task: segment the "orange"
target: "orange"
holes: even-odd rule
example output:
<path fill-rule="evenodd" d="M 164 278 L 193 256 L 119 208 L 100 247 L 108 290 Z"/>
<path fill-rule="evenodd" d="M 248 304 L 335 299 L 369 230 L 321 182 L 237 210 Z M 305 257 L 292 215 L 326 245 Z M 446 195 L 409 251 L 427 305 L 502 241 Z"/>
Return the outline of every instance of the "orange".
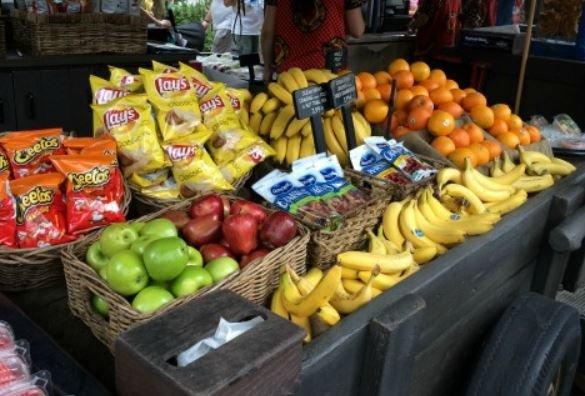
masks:
<path fill-rule="evenodd" d="M 501 156 L 502 152 L 502 148 L 500 144 L 496 141 L 492 140 L 487 140 L 481 143 L 483 145 L 489 150 L 490 154 L 490 160 L 494 159 Z"/>
<path fill-rule="evenodd" d="M 427 63 L 418 61 L 420 62 L 415 62 L 411 64 L 410 69 L 414 77 L 414 81 L 416 82 L 420 82 L 427 79 L 431 74 L 431 70 L 428 64 Z"/>
<path fill-rule="evenodd" d="M 477 165 L 480 166 L 487 164 L 490 160 L 490 150 L 484 145 L 480 143 L 474 143 L 469 146 L 469 150 L 470 149 L 475 153 L 477 160 Z"/>
<path fill-rule="evenodd" d="M 495 117 L 502 120 L 507 122 L 512 114 L 511 110 L 509 106 L 505 104 L 496 104 L 491 107 L 494 112 Z"/>
<path fill-rule="evenodd" d="M 400 90 L 396 92 L 395 99 L 395 106 L 397 109 L 401 109 L 405 108 L 410 101 L 414 96 L 410 90 L 404 89 L 405 90 Z"/>
<path fill-rule="evenodd" d="M 526 128 L 529 134 L 530 134 L 531 142 L 532 143 L 536 143 L 541 141 L 541 136 L 540 131 L 538 127 L 532 125 L 528 125 Z"/>
<path fill-rule="evenodd" d="M 468 147 L 471 143 L 469 134 L 465 130 L 460 128 L 455 128 L 448 136 L 453 142 L 454 143 L 456 148 L 464 147 Z"/>
<path fill-rule="evenodd" d="M 448 79 L 445 84 L 444 87 L 450 90 L 459 89 L 459 86 L 457 82 L 453 80 L 449 79 Z"/>
<path fill-rule="evenodd" d="M 421 95 L 428 96 L 429 96 L 429 92 L 428 91 L 424 86 L 420 85 L 415 85 L 410 89 L 415 96 Z"/>
<path fill-rule="evenodd" d="M 430 98 L 428 96 L 420 95 L 412 98 L 408 104 L 407 108 L 410 112 L 416 108 L 423 108 L 430 112 L 434 111 L 434 105 Z"/>
<path fill-rule="evenodd" d="M 485 106 L 487 105 L 487 101 L 484 95 L 480 93 L 476 92 L 472 92 L 474 93 L 468 93 L 461 103 L 462 107 L 468 112 L 470 112 L 472 108 L 478 105 L 482 105 Z"/>
<path fill-rule="evenodd" d="M 452 115 L 444 111 L 439 110 L 435 110 L 429 119 L 427 128 L 432 135 L 438 136 L 442 136 L 450 134 L 455 128 L 455 121 Z"/>
<path fill-rule="evenodd" d="M 477 166 L 477 158 L 474 152 L 469 148 L 457 148 L 448 156 L 449 160 L 453 162 L 453 163 L 462 170 L 465 166 L 465 159 L 468 158 L 470 159 L 471 163 L 474 167 Z"/>
<path fill-rule="evenodd" d="M 401 58 L 398 58 L 391 62 L 387 70 L 390 75 L 393 76 L 398 72 L 401 71 L 410 71 L 410 67 L 407 61 Z"/>
<path fill-rule="evenodd" d="M 522 128 L 523 124 L 522 120 L 518 115 L 512 114 L 509 118 L 507 122 L 510 130 L 518 130 Z"/>
<path fill-rule="evenodd" d="M 445 73 L 440 69 L 433 69 L 430 74 L 429 79 L 434 81 L 438 83 L 440 87 L 441 86 L 445 85 L 446 83 L 447 78 Z"/>
<path fill-rule="evenodd" d="M 420 85 L 427 89 L 428 92 L 440 87 L 440 85 L 439 83 L 435 81 L 430 79 L 427 79 L 422 81 L 418 84 Z"/>
<path fill-rule="evenodd" d="M 385 71 L 379 71 L 375 73 L 374 72 L 374 76 L 378 85 L 386 84 L 391 82 L 392 80 L 392 76 L 391 78 L 390 74 Z"/>
<path fill-rule="evenodd" d="M 440 105 L 439 105 L 438 109 L 441 110 L 445 111 L 449 113 L 456 119 L 460 118 L 463 115 L 464 111 L 462 107 L 458 104 L 454 102 L 447 102 Z"/>
<path fill-rule="evenodd" d="M 396 110 L 392 115 L 391 123 L 390 128 L 392 130 L 396 129 L 399 126 L 404 126 L 405 123 L 408 115 L 405 110 Z"/>
<path fill-rule="evenodd" d="M 471 143 L 478 143 L 483 142 L 485 137 L 484 137 L 482 129 L 472 122 L 464 125 L 463 128 L 467 131 L 470 136 L 470 139 Z"/>
<path fill-rule="evenodd" d="M 462 90 L 467 94 L 469 94 L 477 92 L 474 88 L 469 87 Z"/>
<path fill-rule="evenodd" d="M 363 86 L 361 80 L 357 75 L 355 78 L 356 89 L 357 91 L 361 91 L 363 88 Z"/>
<path fill-rule="evenodd" d="M 375 88 L 377 85 L 376 78 L 370 73 L 366 72 L 362 72 L 357 75 L 361 82 L 362 86 L 362 90 L 366 90 L 371 88 Z"/>
<path fill-rule="evenodd" d="M 520 145 L 524 146 L 525 145 L 529 145 L 531 141 L 530 135 L 528 131 L 527 130 L 523 128 L 523 129 L 511 131 L 514 133 L 518 136 L 520 143 Z"/>
<path fill-rule="evenodd" d="M 359 109 L 362 109 L 366 102 L 365 96 L 363 92 L 361 91 L 357 91 L 356 107 Z"/>
<path fill-rule="evenodd" d="M 383 122 L 386 118 L 388 114 L 389 108 L 387 104 L 381 100 L 375 98 L 375 100 L 368 101 L 364 107 L 364 115 L 367 120 L 371 123 L 379 123 Z"/>
<path fill-rule="evenodd" d="M 515 134 L 511 132 L 505 132 L 498 135 L 497 138 L 498 141 L 503 144 L 507 147 L 511 149 L 515 149 L 520 143 L 520 141 L 519 137 Z"/>
<path fill-rule="evenodd" d="M 438 106 L 439 105 L 443 103 L 452 102 L 453 100 L 453 96 L 451 92 L 451 91 L 444 87 L 439 87 L 434 90 L 430 91 L 429 95 L 434 104 Z"/>
<path fill-rule="evenodd" d="M 431 145 L 440 153 L 444 156 L 446 157 L 453 152 L 456 148 L 455 144 L 454 143 L 449 137 L 445 136 L 439 136 L 434 139 Z"/>
<path fill-rule="evenodd" d="M 397 89 L 407 89 L 411 88 L 414 84 L 414 79 L 412 73 L 409 71 L 402 70 L 393 75 L 393 77 L 395 80 L 396 85 Z"/>
<path fill-rule="evenodd" d="M 425 128 L 430 117 L 431 116 L 431 112 L 424 108 L 416 108 L 411 110 L 407 117 L 405 126 L 411 130 L 420 130 Z"/>
<path fill-rule="evenodd" d="M 496 136 L 504 132 L 508 132 L 509 130 L 507 123 L 503 120 L 498 118 L 496 118 L 492 126 L 489 130 L 490 135 Z"/>
<path fill-rule="evenodd" d="M 378 90 L 380 94 L 382 99 L 387 102 L 389 102 L 391 94 L 392 86 L 390 83 L 385 83 L 387 84 L 382 84 L 378 85 L 376 89 Z"/>
<path fill-rule="evenodd" d="M 391 131 L 394 138 L 398 139 L 402 137 L 411 132 L 413 132 L 411 130 L 403 126 L 398 126 L 398 127 Z"/>
<path fill-rule="evenodd" d="M 381 99 L 382 99 L 382 96 L 379 90 L 375 88 L 370 88 L 363 91 L 366 102 L 368 102 L 372 100 Z"/>
<path fill-rule="evenodd" d="M 471 108 L 471 116 L 473 120 L 478 126 L 483 128 L 488 129 L 492 127 L 494 123 L 494 113 L 490 108 L 485 105 L 477 105 Z"/>
<path fill-rule="evenodd" d="M 460 89 L 454 89 L 452 90 L 451 90 L 453 97 L 453 101 L 459 104 L 460 104 L 467 94 L 462 90 Z"/>

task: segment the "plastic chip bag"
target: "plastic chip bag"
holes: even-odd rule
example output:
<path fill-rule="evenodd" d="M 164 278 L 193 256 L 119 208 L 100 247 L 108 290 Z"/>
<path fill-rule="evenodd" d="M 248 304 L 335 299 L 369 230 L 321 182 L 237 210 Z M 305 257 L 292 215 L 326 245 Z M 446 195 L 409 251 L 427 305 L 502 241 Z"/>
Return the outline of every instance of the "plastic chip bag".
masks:
<path fill-rule="evenodd" d="M 213 89 L 214 85 L 207 78 L 204 74 L 193 68 L 183 63 L 179 63 L 180 66 L 179 71 L 188 78 L 199 100 L 201 100 L 207 93 Z"/>
<path fill-rule="evenodd" d="M 90 74 L 90 85 L 92 93 L 92 103 L 94 104 L 103 105 L 130 94 L 130 91 L 112 83 L 112 82 L 106 80 Z"/>
<path fill-rule="evenodd" d="M 0 175 L 0 244 L 9 247 L 14 248 L 17 246 L 16 235 L 16 207 L 14 199 L 10 191 L 8 176 L 10 176 L 5 173 Z M 2 349 L 2 329 L 0 326 L 0 349 Z"/>
<path fill-rule="evenodd" d="M 142 76 L 138 75 L 134 75 L 123 69 L 111 66 L 108 66 L 110 73 L 110 82 L 115 86 L 121 89 L 128 91 L 132 93 L 136 93 L 143 90 Z"/>
<path fill-rule="evenodd" d="M 221 165 L 221 172 L 227 181 L 231 183 L 242 177 L 252 170 L 253 167 L 262 162 L 269 157 L 275 155 L 275 152 L 272 147 L 265 142 L 261 141 L 253 144 L 238 153 L 234 159 Z"/>

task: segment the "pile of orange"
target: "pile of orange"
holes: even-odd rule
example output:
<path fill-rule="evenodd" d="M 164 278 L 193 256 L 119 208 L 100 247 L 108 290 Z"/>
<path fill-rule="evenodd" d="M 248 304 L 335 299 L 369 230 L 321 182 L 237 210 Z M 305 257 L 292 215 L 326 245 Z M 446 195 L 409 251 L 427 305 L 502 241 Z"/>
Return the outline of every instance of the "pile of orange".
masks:
<path fill-rule="evenodd" d="M 515 148 L 519 145 L 526 145 L 539 142 L 541 139 L 540 131 L 537 127 L 529 125 L 525 125 L 520 117 L 512 113 L 510 107 L 505 104 L 497 104 L 490 107 L 494 115 L 494 120 L 488 132 L 504 145 L 510 148 Z"/>

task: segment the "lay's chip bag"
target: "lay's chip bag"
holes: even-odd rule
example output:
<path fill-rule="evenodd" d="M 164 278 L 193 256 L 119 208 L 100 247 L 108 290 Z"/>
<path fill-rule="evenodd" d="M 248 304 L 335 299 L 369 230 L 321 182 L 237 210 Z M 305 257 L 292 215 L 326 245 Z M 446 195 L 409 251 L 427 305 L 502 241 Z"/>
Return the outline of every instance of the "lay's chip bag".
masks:
<path fill-rule="evenodd" d="M 180 71 L 176 68 L 172 66 L 167 65 L 157 61 L 153 60 L 152 63 L 152 69 L 154 72 L 161 73 L 172 73 Z M 144 69 L 140 69 L 140 73 L 142 74 L 142 70 L 146 70 Z"/>
<path fill-rule="evenodd" d="M 92 103 L 95 104 L 101 105 L 109 103 L 119 98 L 129 95 L 131 92 L 126 89 L 116 85 L 111 82 L 93 75 L 90 75 L 90 85 L 92 93 Z"/>
<path fill-rule="evenodd" d="M 110 73 L 110 82 L 115 86 L 132 93 L 136 93 L 142 91 L 143 87 L 142 78 L 140 75 L 134 75 L 123 69 L 111 66 L 108 66 Z"/>
<path fill-rule="evenodd" d="M 275 155 L 274 149 L 264 141 L 260 141 L 249 146 L 245 149 L 239 152 L 233 160 L 223 164 L 220 167 L 220 171 L 228 182 L 232 183 L 245 175 L 253 169 L 258 164 L 262 162 L 269 157 Z"/>
<path fill-rule="evenodd" d="M 94 131 L 94 135 L 104 133 L 110 135 L 116 142 L 119 160 L 127 178 L 134 173 L 142 174 L 159 170 L 169 165 L 159 143 L 154 120 L 151 111 L 151 107 L 145 95 L 132 95 L 120 99 L 113 103 L 105 105 L 96 105 L 92 106 L 100 121 L 99 129 Z"/>
<path fill-rule="evenodd" d="M 174 178 L 170 177 L 159 184 L 143 188 L 140 191 L 142 195 L 152 198 L 160 200 L 170 200 L 177 199 L 181 196 L 179 186 L 174 179 Z"/>
<path fill-rule="evenodd" d="M 180 67 L 180 72 L 188 78 L 192 86 L 195 91 L 198 98 L 200 100 L 210 91 L 214 88 L 214 84 L 208 80 L 206 76 L 202 73 L 195 69 L 183 63 L 179 63 Z"/>
<path fill-rule="evenodd" d="M 202 118 L 195 93 L 186 77 L 179 73 L 163 73 L 140 69 L 144 79 L 144 86 L 150 102 L 155 106 L 157 122 L 164 142 L 169 141 L 198 132 L 197 127 L 202 124 Z"/>

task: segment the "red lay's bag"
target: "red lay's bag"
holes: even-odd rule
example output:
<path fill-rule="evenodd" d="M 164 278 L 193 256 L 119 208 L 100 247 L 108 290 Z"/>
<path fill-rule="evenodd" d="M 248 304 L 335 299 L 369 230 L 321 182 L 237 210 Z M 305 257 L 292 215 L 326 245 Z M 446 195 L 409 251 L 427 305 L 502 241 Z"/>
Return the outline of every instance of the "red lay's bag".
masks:
<path fill-rule="evenodd" d="M 16 209 L 14 200 L 10 192 L 9 187 L 8 174 L 0 174 L 0 247 L 2 245 L 13 248 L 17 246 L 16 239 Z"/>
<path fill-rule="evenodd" d="M 16 238 L 20 248 L 34 248 L 60 244 L 72 241 L 76 237 L 66 234 L 66 228 L 65 205 L 60 187 L 64 177 L 58 173 L 50 173 L 46 174 L 35 175 L 14 180 L 9 183 L 16 203 Z"/>
<path fill-rule="evenodd" d="M 65 154 L 66 152 L 62 142 L 62 129 L 46 129 L 44 130 L 11 132 L 0 138 L 0 143 L 5 151 L 11 166 L 13 177 L 16 179 L 33 175 L 54 172 L 54 169 L 49 159 L 50 156 L 55 155 Z"/>
<path fill-rule="evenodd" d="M 76 234 L 84 232 L 116 222 L 125 221 L 122 205 L 124 200 L 124 186 L 120 172 L 112 162 L 112 156 L 96 155 L 69 155 L 67 156 L 55 156 L 51 159 L 54 165 L 67 179 L 66 196 L 67 230 L 70 234 Z"/>

